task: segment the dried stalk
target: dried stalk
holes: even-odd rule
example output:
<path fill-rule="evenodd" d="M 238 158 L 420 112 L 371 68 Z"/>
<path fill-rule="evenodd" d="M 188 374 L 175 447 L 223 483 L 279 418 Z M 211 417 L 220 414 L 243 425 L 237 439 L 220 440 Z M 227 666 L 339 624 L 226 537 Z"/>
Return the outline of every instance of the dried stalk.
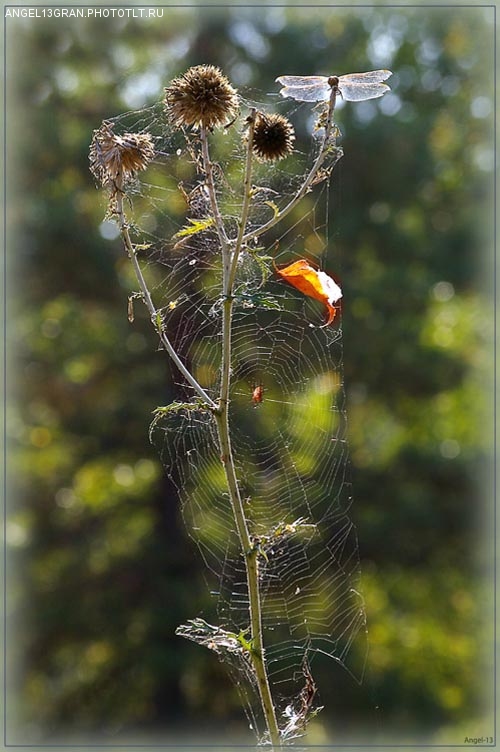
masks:
<path fill-rule="evenodd" d="M 247 136 L 247 149 L 245 169 L 243 202 L 238 235 L 234 244 L 228 243 L 218 205 L 212 167 L 210 160 L 206 130 L 201 128 L 202 154 L 207 187 L 222 249 L 223 259 L 223 301 L 221 385 L 218 410 L 215 414 L 218 432 L 222 462 L 226 477 L 232 509 L 243 555 L 244 555 L 249 599 L 249 615 L 251 631 L 250 650 L 250 657 L 255 673 L 263 711 L 272 746 L 280 746 L 280 734 L 274 704 L 271 693 L 265 660 L 262 631 L 262 614 L 260 596 L 258 551 L 252 541 L 249 531 L 238 483 L 231 443 L 228 411 L 229 407 L 231 364 L 231 344 L 233 301 L 233 292 L 237 263 L 247 222 L 251 197 L 252 150 L 255 109 L 249 117 L 249 130 Z"/>

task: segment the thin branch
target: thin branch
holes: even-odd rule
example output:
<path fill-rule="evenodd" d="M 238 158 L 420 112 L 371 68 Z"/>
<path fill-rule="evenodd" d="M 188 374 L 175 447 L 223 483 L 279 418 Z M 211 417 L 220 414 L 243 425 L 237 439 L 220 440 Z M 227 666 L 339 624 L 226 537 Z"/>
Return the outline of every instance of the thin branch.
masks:
<path fill-rule="evenodd" d="M 243 241 L 249 214 L 252 191 L 251 184 L 253 161 L 253 143 L 255 128 L 255 123 L 256 109 L 252 108 L 247 119 L 248 125 L 244 183 L 243 184 L 243 202 L 237 237 L 235 244 L 231 265 L 227 281 L 227 287 L 226 294 L 232 294 L 238 259 L 243 245 Z"/>
<path fill-rule="evenodd" d="M 203 167 L 205 172 L 208 193 L 212 212 L 215 222 L 219 239 L 223 253 L 228 250 L 228 240 L 223 221 L 220 211 L 217 199 L 214 179 L 213 174 L 213 166 L 210 159 L 206 126 L 200 125 L 200 137 L 202 148 Z"/>
<path fill-rule="evenodd" d="M 247 234 L 243 238 L 244 243 L 249 241 L 261 235 L 273 227 L 292 211 L 302 198 L 306 195 L 323 163 L 330 145 L 329 144 L 333 121 L 333 117 L 337 93 L 335 85 L 331 90 L 324 135 L 320 151 L 308 175 L 297 192 L 286 206 L 262 226 Z"/>
<path fill-rule="evenodd" d="M 156 309 L 151 296 L 138 261 L 134 246 L 131 240 L 123 208 L 123 195 L 118 188 L 116 198 L 116 212 L 118 219 L 120 232 L 128 255 L 132 264 L 140 287 L 142 298 L 149 312 L 153 325 L 157 331 L 161 341 L 172 360 L 183 375 L 196 392 L 212 410 L 217 410 L 216 404 L 182 362 L 161 325 L 161 313 Z"/>
<path fill-rule="evenodd" d="M 231 364 L 231 350 L 233 291 L 238 259 L 243 243 L 243 237 L 245 232 L 250 206 L 251 195 L 252 151 L 253 137 L 255 126 L 255 108 L 250 111 L 243 191 L 243 201 L 237 239 L 236 239 L 232 253 L 229 245 L 223 252 L 223 290 L 224 300 L 222 337 L 223 341 L 221 385 L 220 400 L 221 404 L 229 403 L 229 395 Z"/>

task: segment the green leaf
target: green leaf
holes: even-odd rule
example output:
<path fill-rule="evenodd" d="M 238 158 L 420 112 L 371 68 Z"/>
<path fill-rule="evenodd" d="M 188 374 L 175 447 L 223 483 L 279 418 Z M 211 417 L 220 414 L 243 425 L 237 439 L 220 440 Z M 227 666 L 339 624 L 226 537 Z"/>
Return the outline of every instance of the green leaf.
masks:
<path fill-rule="evenodd" d="M 255 249 L 247 249 L 247 251 L 250 256 L 257 264 L 262 277 L 261 285 L 264 285 L 267 281 L 271 273 L 271 268 L 269 262 L 273 260 L 273 257 L 268 255 L 260 255 L 258 252 L 260 248 Z"/>
<path fill-rule="evenodd" d="M 275 219 L 279 216 L 280 212 L 278 207 L 273 201 L 269 200 L 262 202 L 266 205 L 267 205 L 273 210 Z"/>
<path fill-rule="evenodd" d="M 282 309 L 281 305 L 275 297 L 264 291 L 258 291 L 251 293 L 244 293 L 236 294 L 235 297 L 237 304 L 244 308 L 261 308 L 281 311 Z"/>
<path fill-rule="evenodd" d="M 253 647 L 253 640 L 248 640 L 245 638 L 245 634 L 249 631 L 247 630 L 243 630 L 245 631 L 241 631 L 237 636 L 237 639 L 240 644 L 243 648 L 245 650 L 249 652 L 252 651 Z"/>
<path fill-rule="evenodd" d="M 153 419 L 149 427 L 149 439 L 153 444 L 153 435 L 156 428 L 164 416 L 174 413 L 204 412 L 209 411 L 208 405 L 198 398 L 190 402 L 183 402 L 175 401 L 169 405 L 156 407 L 153 413 Z"/>
<path fill-rule="evenodd" d="M 209 228 L 214 225 L 214 220 L 210 217 L 202 219 L 198 219 L 188 218 L 188 224 L 176 233 L 173 237 L 174 240 L 195 235 Z"/>
<path fill-rule="evenodd" d="M 183 410 L 191 411 L 195 411 L 206 408 L 207 406 L 200 398 L 192 402 L 181 402 L 175 401 L 169 405 L 156 407 L 152 414 L 157 415 L 155 416 L 166 414 L 173 412 L 177 412 Z"/>

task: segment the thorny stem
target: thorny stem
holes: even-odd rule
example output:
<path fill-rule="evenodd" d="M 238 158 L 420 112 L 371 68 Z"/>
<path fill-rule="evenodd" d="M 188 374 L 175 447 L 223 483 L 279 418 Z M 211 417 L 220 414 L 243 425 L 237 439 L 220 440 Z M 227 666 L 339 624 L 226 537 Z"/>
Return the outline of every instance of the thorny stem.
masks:
<path fill-rule="evenodd" d="M 151 320 L 160 337 L 161 342 L 179 370 L 201 398 L 212 410 L 216 410 L 217 406 L 180 359 L 166 334 L 163 330 L 161 324 L 161 313 L 156 309 L 140 267 L 134 247 L 131 240 L 123 208 L 123 193 L 117 188 L 116 201 L 116 212 L 118 219 L 120 232 L 128 255 L 133 267 L 140 287 L 142 298 L 150 314 Z"/>
<path fill-rule="evenodd" d="M 299 189 L 289 202 L 277 215 L 272 217 L 268 222 L 244 236 L 242 239 L 244 243 L 263 234 L 287 216 L 306 194 L 310 188 L 326 156 L 328 150 L 333 121 L 333 117 L 337 93 L 337 88 L 333 86 L 331 92 L 329 102 L 325 127 L 325 131 L 321 147 L 317 157 L 309 173 Z"/>
<path fill-rule="evenodd" d="M 208 147 L 206 129 L 200 128 L 204 168 L 211 205 L 222 249 L 223 261 L 223 301 L 221 387 L 220 391 L 219 408 L 215 415 L 219 438 L 221 458 L 226 477 L 232 509 L 241 546 L 245 558 L 249 603 L 249 612 L 251 632 L 251 645 L 250 658 L 255 671 L 263 711 L 272 745 L 280 748 L 280 734 L 266 668 L 262 635 L 262 614 L 260 597 L 258 552 L 254 545 L 248 529 L 247 521 L 238 483 L 231 443 L 229 421 L 229 400 L 231 369 L 231 345 L 233 298 L 233 290 L 238 257 L 241 250 L 248 217 L 251 197 L 252 145 L 256 110 L 252 110 L 249 119 L 244 185 L 244 192 L 240 223 L 237 237 L 234 244 L 228 241 L 218 205 Z"/>
<path fill-rule="evenodd" d="M 280 736 L 264 659 L 258 565 L 258 553 L 252 541 L 248 528 L 236 474 L 230 439 L 228 415 L 231 355 L 232 286 L 234 281 L 234 272 L 231 276 L 231 257 L 235 268 L 248 215 L 251 192 L 250 184 L 251 174 L 251 148 L 253 137 L 253 119 L 249 129 L 247 160 L 244 185 L 245 189 L 240 230 L 232 256 L 223 225 L 219 235 L 224 254 L 228 257 L 224 265 L 224 288 L 226 292 L 223 320 L 224 324 L 223 369 L 225 386 L 221 391 L 219 406 L 213 401 L 182 362 L 160 324 L 160 313 L 156 308 L 141 270 L 128 228 L 123 207 L 123 193 L 117 188 L 116 209 L 120 231 L 127 253 L 134 268 L 144 302 L 150 314 L 151 320 L 166 350 L 178 368 L 199 395 L 214 412 L 218 430 L 221 454 L 236 525 L 246 562 L 251 630 L 251 657 L 259 688 L 263 710 L 273 747 L 280 746 Z M 206 154 L 209 163 L 208 146 L 205 133 L 204 146 L 204 161 L 210 193 L 214 200 L 212 206 L 214 215 L 222 222 L 216 199 L 212 171 L 207 170 Z"/>
<path fill-rule="evenodd" d="M 216 418 L 221 451 L 221 458 L 226 476 L 232 507 L 237 529 L 245 559 L 249 602 L 249 609 L 251 633 L 251 644 L 250 657 L 255 673 L 260 695 L 262 708 L 273 747 L 280 747 L 280 735 L 265 662 L 262 634 L 262 615 L 260 597 L 258 552 L 253 543 L 249 533 L 236 475 L 230 440 L 227 407 L 216 414 Z"/>

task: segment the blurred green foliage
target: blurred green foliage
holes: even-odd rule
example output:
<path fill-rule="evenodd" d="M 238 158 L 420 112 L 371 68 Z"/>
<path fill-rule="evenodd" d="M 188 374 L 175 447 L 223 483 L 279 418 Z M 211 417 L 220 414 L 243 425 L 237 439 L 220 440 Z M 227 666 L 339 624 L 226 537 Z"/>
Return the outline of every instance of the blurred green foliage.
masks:
<path fill-rule="evenodd" d="M 159 101 L 167 81 L 194 63 L 218 64 L 245 95 L 277 91 L 274 79 L 279 74 L 343 73 L 389 66 L 393 95 L 337 111 L 345 155 L 334 174 L 329 200 L 330 236 L 329 267 L 341 276 L 343 287 L 344 370 L 355 503 L 351 513 L 358 529 L 371 648 L 362 688 L 334 666 L 317 678 L 325 709 L 311 727 L 310 742 L 412 740 L 455 744 L 490 728 L 489 703 L 492 688 L 490 489 L 492 438 L 492 204 L 493 30 L 491 8 L 346 8 L 166 9 L 159 19 L 7 19 L 8 255 L 9 451 L 8 548 L 9 741 L 28 744 L 60 738 L 132 741 L 157 734 L 163 741 L 195 724 L 198 730 L 222 729 L 231 741 L 246 731 L 237 695 L 211 654 L 174 636 L 176 625 L 210 608 L 200 559 L 183 526 L 175 493 L 146 437 L 152 409 L 175 399 L 175 378 L 142 312 L 131 327 L 125 311 L 131 280 L 119 241 L 102 226 L 105 205 L 88 172 L 88 144 L 101 119 Z M 169 212 L 182 224 L 182 206 L 173 190 Z M 316 234 L 305 238 L 305 251 L 315 253 Z"/>

